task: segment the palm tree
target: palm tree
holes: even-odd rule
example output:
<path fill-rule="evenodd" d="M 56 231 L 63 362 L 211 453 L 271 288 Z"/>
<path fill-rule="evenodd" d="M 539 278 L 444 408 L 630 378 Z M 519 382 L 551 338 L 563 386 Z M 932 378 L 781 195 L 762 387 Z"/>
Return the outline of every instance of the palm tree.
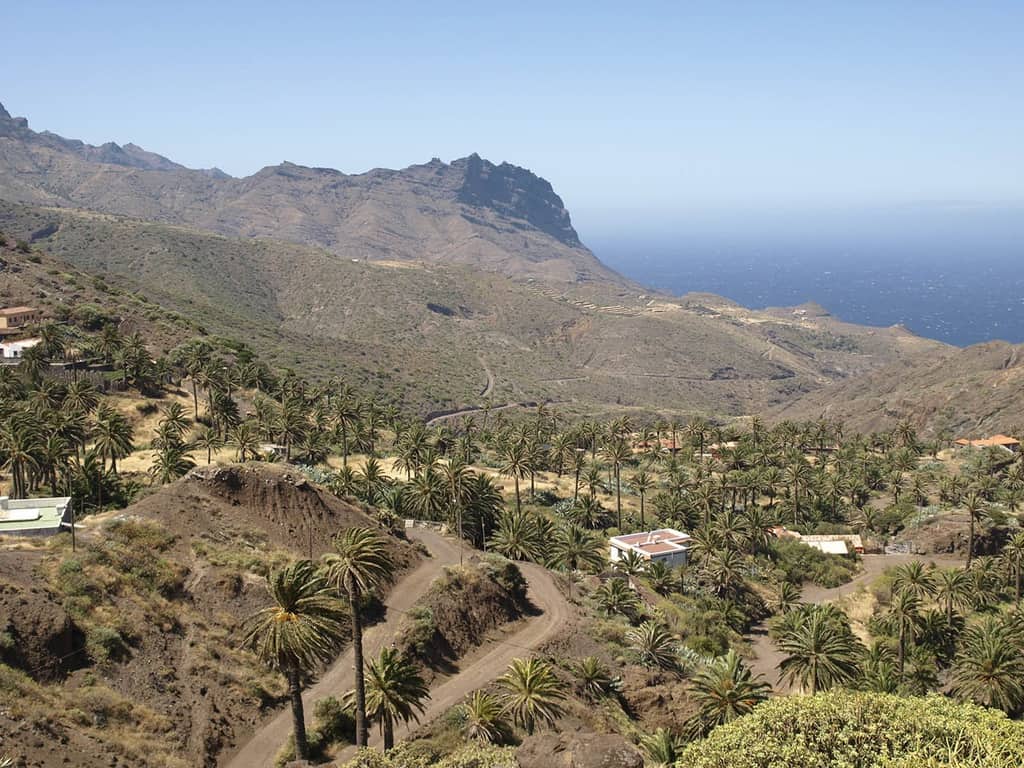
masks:
<path fill-rule="evenodd" d="M 411 719 L 418 722 L 418 715 L 425 711 L 424 701 L 429 698 L 429 689 L 417 666 L 395 648 L 384 648 L 376 661 L 368 661 L 366 668 L 366 702 L 367 716 L 370 720 L 378 722 L 383 739 L 384 752 L 391 750 L 394 745 L 394 729 L 397 722 L 409 723 Z M 354 691 L 347 694 L 350 702 Z"/>
<path fill-rule="evenodd" d="M 973 557 L 975 536 L 975 528 L 976 520 L 980 520 L 987 509 L 987 504 L 983 496 L 977 490 L 971 490 L 963 500 L 963 504 L 964 510 L 969 514 L 969 537 L 968 554 L 965 566 L 965 570 L 970 569 Z"/>
<path fill-rule="evenodd" d="M 919 621 L 920 601 L 918 597 L 911 592 L 903 591 L 894 591 L 893 596 L 886 619 L 887 623 L 897 632 L 897 668 L 901 679 L 904 674 L 908 635 L 913 635 Z"/>
<path fill-rule="evenodd" d="M 506 443 L 502 448 L 500 456 L 501 464 L 498 471 L 503 475 L 513 477 L 517 513 L 521 513 L 520 479 L 531 473 L 531 461 L 529 448 L 525 441 L 513 440 Z"/>
<path fill-rule="evenodd" d="M 936 599 L 944 608 L 948 626 L 953 626 L 954 608 L 964 608 L 970 606 L 973 601 L 973 587 L 971 578 L 965 571 L 953 568 L 939 570 L 933 575 L 934 595 Z"/>
<path fill-rule="evenodd" d="M 411 482 L 406 487 L 406 491 L 409 502 L 419 519 L 436 521 L 442 519 L 449 500 L 448 491 L 440 474 L 432 467 L 428 466 L 413 478 Z"/>
<path fill-rule="evenodd" d="M 507 671 L 497 682 L 504 690 L 505 711 L 511 715 L 514 722 L 524 728 L 528 735 L 532 735 L 538 724 L 551 724 L 562 714 L 561 701 L 565 699 L 565 694 L 561 683 L 555 675 L 550 665 L 538 659 L 513 659 Z"/>
<path fill-rule="evenodd" d="M 1008 569 L 1014 579 L 1014 586 L 1015 602 L 1019 607 L 1022 597 L 1022 571 L 1024 571 L 1024 533 L 1018 533 L 1005 545 L 1002 555 Z"/>
<path fill-rule="evenodd" d="M 259 453 L 260 443 L 258 432 L 254 422 L 247 420 L 237 425 L 231 432 L 230 442 L 236 447 L 238 454 L 239 461 L 245 462 L 248 456 L 256 457 Z"/>
<path fill-rule="evenodd" d="M 781 677 L 798 683 L 811 694 L 853 681 L 858 671 L 859 645 L 846 624 L 841 623 L 836 610 L 830 606 L 807 606 L 790 613 L 786 617 L 796 617 L 783 630 L 776 644 L 785 657 L 779 665 Z"/>
<path fill-rule="evenodd" d="M 993 616 L 988 616 L 980 623 L 966 630 L 960 652 L 952 669 L 953 691 L 958 695 L 986 706 L 998 708 L 1010 714 L 1018 713 L 1024 704 L 1024 656 L 1018 643 L 1013 642 L 1011 634 L 1003 623 Z"/>
<path fill-rule="evenodd" d="M 651 490 L 654 486 L 654 479 L 646 470 L 642 469 L 631 477 L 630 481 L 631 485 L 635 488 L 640 498 L 640 525 L 641 529 L 645 529 L 645 500 L 647 492 Z"/>
<path fill-rule="evenodd" d="M 785 615 L 801 605 L 801 591 L 800 587 L 788 581 L 784 581 L 779 584 L 776 593 L 771 602 L 771 606 L 776 613 Z"/>
<path fill-rule="evenodd" d="M 504 738 L 505 726 L 503 720 L 503 708 L 499 700 L 493 695 L 484 691 L 475 691 L 462 706 L 462 710 L 465 721 L 463 733 L 467 739 L 489 743 L 498 743 Z"/>
<path fill-rule="evenodd" d="M 605 664 L 595 656 L 587 656 L 581 660 L 574 670 L 579 684 L 580 691 L 585 698 L 595 701 L 607 696 L 615 687 L 616 683 L 612 678 Z"/>
<path fill-rule="evenodd" d="M 161 484 L 167 484 L 187 474 L 195 465 L 186 445 L 180 442 L 168 441 L 162 442 L 154 457 L 154 460 L 149 472 L 153 479 Z"/>
<path fill-rule="evenodd" d="M 274 604 L 255 613 L 247 620 L 242 643 L 253 650 L 262 662 L 282 672 L 287 679 L 293 714 L 295 748 L 297 757 L 304 760 L 308 755 L 301 687 L 301 674 L 333 659 L 345 633 L 345 612 L 343 603 L 335 597 L 325 580 L 310 561 L 299 561 L 270 576 L 267 587 Z"/>
<path fill-rule="evenodd" d="M 693 695 L 700 707 L 693 719 L 696 733 L 704 734 L 717 726 L 749 713 L 760 703 L 768 698 L 771 688 L 759 675 L 756 679 L 734 650 L 730 649 L 726 655 L 706 667 L 694 676 L 691 685 Z"/>
<path fill-rule="evenodd" d="M 117 470 L 116 461 L 129 455 L 133 449 L 133 429 L 125 417 L 108 406 L 103 405 L 97 410 L 93 430 L 94 447 L 103 462 L 109 459 L 111 471 L 116 474 Z"/>
<path fill-rule="evenodd" d="M 377 532 L 364 528 L 350 528 L 334 539 L 335 552 L 326 554 L 323 559 L 328 580 L 339 590 L 348 596 L 351 613 L 353 646 L 355 658 L 355 721 L 357 746 L 366 746 L 368 737 L 363 652 L 363 613 L 362 598 L 374 588 L 389 581 L 393 574 L 393 565 L 388 555 L 386 543 Z"/>
<path fill-rule="evenodd" d="M 622 530 L 621 482 L 621 467 L 631 457 L 631 451 L 625 439 L 616 439 L 604 448 L 604 456 L 613 468 L 616 496 L 617 527 Z"/>
<path fill-rule="evenodd" d="M 666 669 L 675 669 L 678 665 L 678 644 L 675 638 L 658 622 L 650 620 L 641 624 L 627 633 L 627 639 L 632 649 L 637 653 L 641 664 L 648 667 Z"/>
<path fill-rule="evenodd" d="M 660 727 L 653 734 L 642 737 L 640 743 L 648 759 L 645 764 L 657 768 L 672 768 L 677 765 L 685 746 L 685 741 L 664 727 Z"/>
<path fill-rule="evenodd" d="M 213 429 L 207 427 L 202 430 L 193 442 L 195 447 L 206 452 L 207 456 L 207 465 L 212 464 L 212 453 L 223 446 L 223 442 Z"/>
<path fill-rule="evenodd" d="M 464 539 L 463 522 L 464 510 L 470 498 L 473 473 L 460 457 L 453 456 L 444 467 L 442 471 L 444 483 L 447 489 L 448 499 L 451 510 L 449 517 L 458 536 L 460 544 L 460 564 L 462 560 L 462 543 Z"/>
<path fill-rule="evenodd" d="M 926 600 L 934 594 L 935 588 L 935 582 L 930 570 L 926 569 L 921 561 L 916 560 L 900 566 L 895 570 L 891 591 L 895 594 L 907 594 L 920 601 Z"/>
<path fill-rule="evenodd" d="M 645 571 L 649 563 L 637 550 L 631 549 L 623 553 L 620 553 L 619 558 L 613 563 L 613 570 L 617 573 L 629 579 L 639 576 Z"/>
<path fill-rule="evenodd" d="M 630 618 L 636 615 L 639 607 L 639 599 L 636 593 L 624 579 L 614 578 L 607 580 L 594 591 L 594 601 L 599 610 L 609 616 L 620 615 Z"/>
<path fill-rule="evenodd" d="M 653 590 L 660 595 L 667 595 L 671 592 L 676 581 L 676 577 L 672 569 L 663 560 L 656 560 L 648 565 L 643 574 Z"/>
<path fill-rule="evenodd" d="M 335 423 L 342 442 L 342 450 L 343 466 L 347 466 L 349 453 L 349 438 L 350 432 L 360 417 L 360 408 L 354 396 L 346 386 L 335 399 Z"/>
<path fill-rule="evenodd" d="M 557 567 L 571 572 L 580 571 L 598 571 L 607 563 L 603 548 L 603 541 L 594 534 L 576 525 L 569 524 L 561 527 L 557 533 L 551 553 L 553 562 Z M 571 581 L 570 583 L 570 599 L 571 597 Z"/>
<path fill-rule="evenodd" d="M 537 535 L 537 529 L 533 515 L 520 511 L 506 512 L 500 516 L 498 527 L 489 543 L 492 550 L 511 560 L 530 561 L 539 561 L 542 547 Z"/>

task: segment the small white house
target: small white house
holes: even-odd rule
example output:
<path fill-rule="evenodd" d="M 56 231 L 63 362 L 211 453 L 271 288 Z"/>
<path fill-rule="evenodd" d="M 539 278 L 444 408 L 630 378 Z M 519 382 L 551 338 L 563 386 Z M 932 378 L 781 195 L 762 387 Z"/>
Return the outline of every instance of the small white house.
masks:
<path fill-rule="evenodd" d="M 63 497 L 20 499 L 11 499 L 6 496 L 0 496 L 0 535 L 48 535 L 56 533 L 70 525 L 70 497 Z"/>
<path fill-rule="evenodd" d="M 0 342 L 0 358 L 7 359 L 20 359 L 26 349 L 32 348 L 41 343 L 41 339 L 37 338 L 16 341 Z"/>
<path fill-rule="evenodd" d="M 688 560 L 689 544 L 691 537 L 687 534 L 674 529 L 665 528 L 647 532 L 631 533 L 610 538 L 610 559 L 613 564 L 619 560 L 629 551 L 635 552 L 649 562 L 664 562 L 669 568 L 684 565 Z"/>

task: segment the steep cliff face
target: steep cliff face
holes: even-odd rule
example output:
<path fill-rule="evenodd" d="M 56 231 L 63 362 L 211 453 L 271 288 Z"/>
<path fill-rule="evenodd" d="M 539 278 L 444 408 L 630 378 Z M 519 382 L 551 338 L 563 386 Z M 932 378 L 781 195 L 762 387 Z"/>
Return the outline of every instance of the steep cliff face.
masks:
<path fill-rule="evenodd" d="M 549 182 L 524 169 L 505 163 L 496 166 L 474 153 L 468 157 L 452 162 L 452 168 L 464 172 L 464 181 L 458 193 L 458 200 L 468 205 L 489 208 L 512 219 L 523 220 L 569 246 L 578 248 L 581 244 L 562 200 L 554 191 Z"/>
<path fill-rule="evenodd" d="M 496 165 L 475 154 L 447 164 L 437 160 L 399 170 L 376 169 L 354 176 L 329 168 L 312 168 L 285 162 L 238 180 L 216 170 L 192 170 L 133 144 L 93 146 L 46 132 L 34 132 L 23 118 L 13 118 L 0 106 L 0 198 L 15 202 L 73 207 L 195 227 L 226 235 L 286 240 L 321 247 L 348 258 L 450 263 L 477 267 L 515 277 L 562 283 L 601 281 L 616 286 L 636 287 L 600 263 L 581 243 L 562 200 L 548 182 L 528 170 L 506 163 Z"/>

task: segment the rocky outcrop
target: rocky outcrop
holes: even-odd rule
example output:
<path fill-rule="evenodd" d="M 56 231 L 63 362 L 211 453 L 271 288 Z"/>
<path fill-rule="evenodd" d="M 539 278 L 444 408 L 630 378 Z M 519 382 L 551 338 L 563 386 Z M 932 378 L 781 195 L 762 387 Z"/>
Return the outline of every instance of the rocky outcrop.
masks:
<path fill-rule="evenodd" d="M 544 734 L 527 737 L 517 751 L 516 758 L 521 768 L 643 768 L 644 761 L 639 751 L 619 735 L 579 732 L 578 733 Z"/>

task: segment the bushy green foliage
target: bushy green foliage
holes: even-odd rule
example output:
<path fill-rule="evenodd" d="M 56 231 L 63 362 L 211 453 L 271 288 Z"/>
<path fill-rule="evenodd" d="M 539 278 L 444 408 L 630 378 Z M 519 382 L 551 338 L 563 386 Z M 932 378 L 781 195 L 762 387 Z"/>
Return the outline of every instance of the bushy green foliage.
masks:
<path fill-rule="evenodd" d="M 417 755 L 400 745 L 386 756 L 373 749 L 363 749 L 351 760 L 343 764 L 338 768 L 429 768 L 497 768 L 515 768 L 517 764 L 515 757 L 515 749 L 490 745 L 471 744 L 460 748 L 453 753 L 438 761 L 431 756 Z M 422 762 L 425 758 L 430 762 Z"/>
<path fill-rule="evenodd" d="M 699 768 L 887 768 L 929 765 L 1018 768 L 1024 748 L 1024 724 L 1008 720 L 1002 713 L 936 696 L 921 698 L 879 694 L 857 694 L 847 692 L 777 698 L 760 705 L 753 713 L 714 730 L 707 739 L 692 744 L 682 753 L 679 764 Z"/>
<path fill-rule="evenodd" d="M 806 581 L 830 588 L 836 587 L 849 581 L 856 573 L 857 565 L 855 556 L 844 557 L 828 554 L 795 540 L 780 539 L 771 543 L 776 566 L 782 579 L 798 585 Z"/>

